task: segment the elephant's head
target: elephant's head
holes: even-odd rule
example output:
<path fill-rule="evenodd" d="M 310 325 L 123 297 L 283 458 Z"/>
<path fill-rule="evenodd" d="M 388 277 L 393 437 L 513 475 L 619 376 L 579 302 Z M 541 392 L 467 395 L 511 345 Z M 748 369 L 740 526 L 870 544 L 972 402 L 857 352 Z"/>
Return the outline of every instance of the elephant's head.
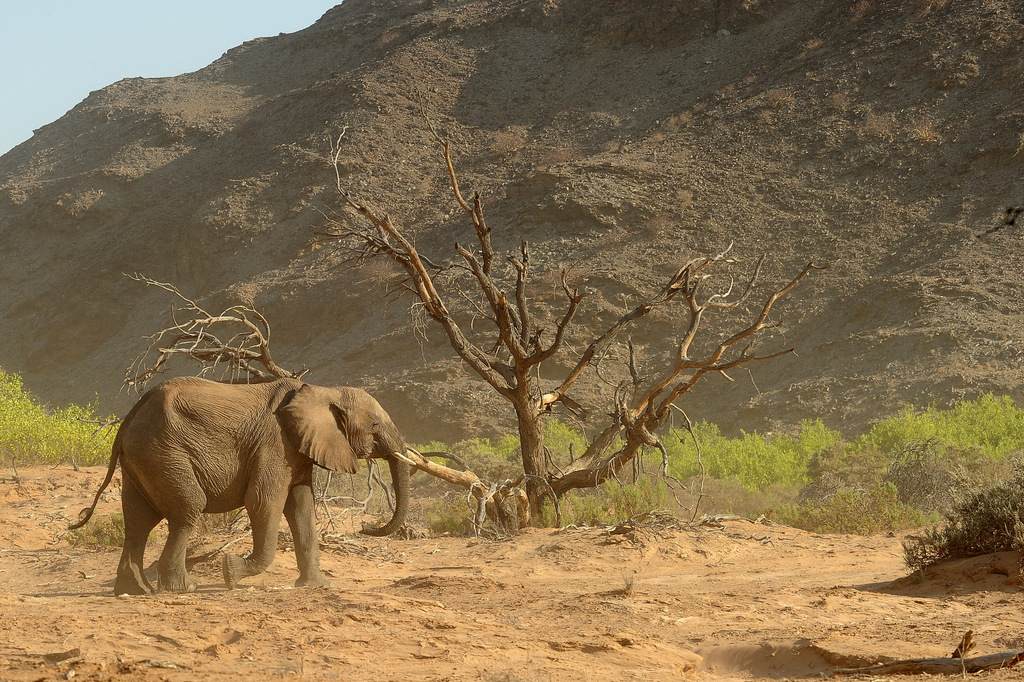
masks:
<path fill-rule="evenodd" d="M 389 416 L 374 398 L 361 389 L 346 387 L 330 388 L 304 384 L 276 411 L 285 436 L 297 450 L 321 466 L 330 470 L 356 473 L 359 458 L 387 458 L 392 476 L 396 499 L 395 512 L 391 520 L 381 527 L 364 527 L 362 531 L 366 535 L 383 536 L 396 532 L 404 523 L 408 508 L 409 486 L 409 467 L 395 457 L 395 453 L 404 454 L 406 450 L 405 441 Z"/>

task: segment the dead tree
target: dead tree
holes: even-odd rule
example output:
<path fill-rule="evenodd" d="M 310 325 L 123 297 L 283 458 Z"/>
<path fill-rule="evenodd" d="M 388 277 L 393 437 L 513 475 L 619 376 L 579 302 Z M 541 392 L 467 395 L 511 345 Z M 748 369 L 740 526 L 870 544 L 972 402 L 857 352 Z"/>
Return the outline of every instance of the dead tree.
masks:
<path fill-rule="evenodd" d="M 634 459 L 642 447 L 661 445 L 655 431 L 665 424 L 673 404 L 709 372 L 723 373 L 746 363 L 778 357 L 790 349 L 759 356 L 751 342 L 762 332 L 777 325 L 768 318 L 775 302 L 794 288 L 815 266 L 809 264 L 793 280 L 769 296 L 756 318 L 700 359 L 690 358 L 693 344 L 706 313 L 738 307 L 747 299 L 756 283 L 763 257 L 738 296 L 731 296 L 731 290 L 707 294 L 702 290 L 713 268 L 730 261 L 725 254 L 692 260 L 678 269 L 661 291 L 630 310 L 594 337 L 569 373 L 555 385 L 540 380 L 540 365 L 565 350 L 565 336 L 585 296 L 569 285 L 566 271 L 561 272 L 560 287 L 565 303 L 551 330 L 537 322 L 526 291 L 531 271 L 529 244 L 522 240 L 517 252 L 503 254 L 495 251 L 479 193 L 467 200 L 461 191 L 448 140 L 439 135 L 424 114 L 428 128 L 440 145 L 453 199 L 472 227 L 472 245 L 455 244 L 456 259 L 443 267 L 421 254 L 402 226 L 396 224 L 389 215 L 357 200 L 344 188 L 339 167 L 343 134 L 331 145 L 338 192 L 347 206 L 365 219 L 353 226 L 348 221 L 332 219 L 325 237 L 342 242 L 357 266 L 377 257 L 389 258 L 405 272 L 402 284 L 430 319 L 442 328 L 456 354 L 499 395 L 511 404 L 516 416 L 525 482 L 531 513 L 538 513 L 541 496 L 550 490 L 556 498 L 572 488 L 596 486 Z M 682 300 L 688 311 L 688 323 L 669 369 L 646 381 L 633 369 L 633 384 L 618 389 L 611 422 L 593 442 L 576 469 L 563 475 L 547 472 L 542 419 L 556 402 L 577 406 L 567 393 L 619 332 L 657 308 Z M 476 316 L 490 321 L 489 331 L 468 333 L 452 312 L 452 300 L 470 300 Z M 471 295 L 456 283 L 445 288 L 438 282 L 453 270 L 468 279 L 477 294 Z M 623 446 L 609 457 L 606 452 L 619 434 L 623 434 Z"/>

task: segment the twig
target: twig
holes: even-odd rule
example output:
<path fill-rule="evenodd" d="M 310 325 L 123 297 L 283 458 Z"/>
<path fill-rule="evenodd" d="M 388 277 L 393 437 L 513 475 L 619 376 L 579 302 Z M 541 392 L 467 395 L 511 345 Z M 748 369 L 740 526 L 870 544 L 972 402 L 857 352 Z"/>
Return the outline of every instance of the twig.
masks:
<path fill-rule="evenodd" d="M 216 549 L 206 552 L 202 554 L 189 557 L 188 561 L 189 565 L 209 559 L 224 551 L 229 547 L 252 535 L 252 531 L 251 528 L 238 537 L 229 541 Z"/>
<path fill-rule="evenodd" d="M 223 365 L 222 376 L 229 380 L 265 381 L 286 377 L 299 378 L 307 371 L 291 372 L 278 365 L 270 354 L 270 324 L 258 310 L 242 305 L 231 306 L 217 315 L 212 315 L 169 283 L 157 281 L 140 274 L 125 275 L 133 280 L 168 291 L 183 303 L 182 307 L 172 307 L 171 314 L 173 324 L 148 337 L 149 345 L 126 369 L 124 385 L 138 388 L 165 371 L 165 366 L 174 356 L 183 355 L 199 363 L 200 375 L 215 371 Z M 215 334 L 215 330 L 225 330 L 232 335 L 224 340 Z M 177 319 L 178 313 L 187 313 L 189 319 L 180 323 Z"/>
<path fill-rule="evenodd" d="M 682 409 L 675 405 L 672 405 L 682 416 L 684 420 L 684 425 L 694 444 L 700 475 L 699 479 L 700 483 L 698 494 L 698 498 L 694 505 L 693 513 L 689 523 L 693 523 L 697 516 L 700 504 L 705 496 L 704 486 L 706 479 L 706 469 L 702 459 L 702 454 L 700 444 L 694 432 L 692 423 L 687 414 Z"/>
<path fill-rule="evenodd" d="M 25 488 L 23 484 L 23 480 L 19 473 L 17 467 L 16 462 L 12 457 L 13 478 L 16 488 L 20 491 L 24 492 Z"/>

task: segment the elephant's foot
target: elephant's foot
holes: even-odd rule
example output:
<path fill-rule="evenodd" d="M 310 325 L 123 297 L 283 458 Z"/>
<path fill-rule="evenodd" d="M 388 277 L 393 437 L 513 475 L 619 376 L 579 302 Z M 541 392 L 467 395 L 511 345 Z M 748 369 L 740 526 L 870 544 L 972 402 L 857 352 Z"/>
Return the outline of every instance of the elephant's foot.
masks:
<path fill-rule="evenodd" d="M 143 595 L 152 594 L 156 591 L 145 577 L 140 567 L 132 565 L 127 566 L 121 565 L 118 569 L 114 587 L 114 595 L 120 595 L 124 594 L 133 595 Z"/>
<path fill-rule="evenodd" d="M 145 595 L 154 593 L 152 586 L 147 582 L 138 579 L 134 576 L 127 576 L 119 574 L 115 580 L 114 591 L 114 595 L 121 595 L 125 594 L 132 595 Z"/>
<path fill-rule="evenodd" d="M 253 575 L 246 561 L 240 557 L 230 554 L 224 554 L 222 558 L 222 572 L 225 585 L 229 589 L 235 589 L 240 579 Z"/>
<path fill-rule="evenodd" d="M 182 576 L 161 576 L 158 585 L 161 590 L 170 592 L 181 593 L 189 593 L 194 592 L 197 588 L 197 583 L 186 573 Z"/>
<path fill-rule="evenodd" d="M 321 573 L 317 572 L 317 573 L 305 576 L 300 576 L 295 582 L 295 587 L 310 587 L 331 588 L 332 586 L 331 582 Z"/>

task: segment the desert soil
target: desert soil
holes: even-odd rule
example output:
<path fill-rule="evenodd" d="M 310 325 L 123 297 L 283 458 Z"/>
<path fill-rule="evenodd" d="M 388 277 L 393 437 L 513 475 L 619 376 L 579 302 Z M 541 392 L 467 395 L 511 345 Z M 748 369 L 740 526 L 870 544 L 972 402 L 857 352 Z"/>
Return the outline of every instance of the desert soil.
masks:
<path fill-rule="evenodd" d="M 200 589 L 188 595 L 114 596 L 111 587 L 120 550 L 71 547 L 64 536 L 66 525 L 91 498 L 103 475 L 102 467 L 76 471 L 64 467 L 20 470 L 20 482 L 7 474 L 0 487 L 0 679 L 276 679 L 471 680 L 772 679 L 818 677 L 838 667 L 862 665 L 895 658 L 948 656 L 966 630 L 974 630 L 978 655 L 1024 648 L 1024 600 L 1016 555 L 983 557 L 951 564 L 914 581 L 902 561 L 901 536 L 828 536 L 735 518 L 712 520 L 691 528 L 643 527 L 630 534 L 611 534 L 607 528 L 533 529 L 503 542 L 451 537 L 403 540 L 344 535 L 325 542 L 322 564 L 334 582 L 334 589 L 294 589 L 295 563 L 283 533 L 279 556 L 267 572 L 232 592 L 222 586 L 215 558 L 192 567 Z M 192 551 L 199 556 L 241 536 L 211 531 Z M 120 509 L 116 483 L 100 503 L 99 515 Z M 987 680 L 1019 679 L 1019 669 L 982 673 Z M 150 543 L 147 562 L 158 556 L 159 539 Z M 244 549 L 243 537 L 229 552 Z"/>

